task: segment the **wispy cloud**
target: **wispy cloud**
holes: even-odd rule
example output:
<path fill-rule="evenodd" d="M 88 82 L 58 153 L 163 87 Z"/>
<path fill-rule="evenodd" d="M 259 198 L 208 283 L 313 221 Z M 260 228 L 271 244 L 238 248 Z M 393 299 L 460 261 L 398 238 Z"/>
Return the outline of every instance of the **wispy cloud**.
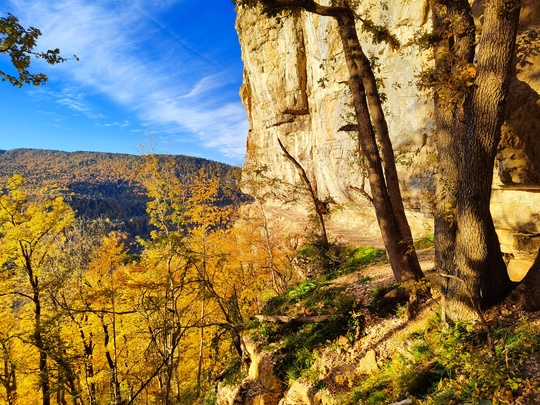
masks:
<path fill-rule="evenodd" d="M 178 0 L 138 0 L 133 2 L 68 0 L 10 0 L 13 11 L 24 24 L 39 27 L 43 33 L 39 46 L 46 48 L 60 47 L 64 56 L 76 54 L 81 61 L 54 67 L 70 78 L 69 89 L 57 94 L 57 102 L 90 117 L 99 118 L 83 94 L 98 93 L 137 114 L 141 120 L 151 122 L 152 126 L 173 136 L 186 137 L 191 141 L 197 141 L 206 147 L 216 149 L 229 158 L 239 160 L 243 157 L 247 127 L 244 109 L 234 95 L 237 90 L 230 87 L 238 80 L 238 73 L 221 67 L 207 56 L 197 51 L 160 22 L 160 15 L 168 8 L 183 2 Z M 109 125 L 122 125 L 122 122 Z"/>

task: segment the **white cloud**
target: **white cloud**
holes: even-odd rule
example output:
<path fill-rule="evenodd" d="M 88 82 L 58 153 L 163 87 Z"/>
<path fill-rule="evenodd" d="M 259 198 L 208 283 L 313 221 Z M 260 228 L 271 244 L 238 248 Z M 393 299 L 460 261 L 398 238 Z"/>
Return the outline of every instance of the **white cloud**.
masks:
<path fill-rule="evenodd" d="M 141 119 L 151 122 L 153 126 L 173 134 L 195 137 L 206 147 L 216 149 L 229 158 L 242 159 L 244 152 L 245 137 L 247 133 L 245 112 L 239 101 L 231 102 L 230 87 L 236 77 L 233 72 L 223 71 L 205 57 L 189 47 L 186 43 L 159 22 L 159 13 L 181 0 L 138 0 L 134 2 L 103 1 L 91 2 L 80 0 L 11 0 L 15 12 L 23 24 L 39 27 L 43 34 L 38 44 L 45 49 L 59 47 L 65 56 L 76 54 L 81 60 L 54 67 L 73 79 L 69 86 L 79 88 L 57 94 L 57 102 L 90 117 L 93 113 L 82 94 L 86 92 L 97 92 L 137 113 Z"/>

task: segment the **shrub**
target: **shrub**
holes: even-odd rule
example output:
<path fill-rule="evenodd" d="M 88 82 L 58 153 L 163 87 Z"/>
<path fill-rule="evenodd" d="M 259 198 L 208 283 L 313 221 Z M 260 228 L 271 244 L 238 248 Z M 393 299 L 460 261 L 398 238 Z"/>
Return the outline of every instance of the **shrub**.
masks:
<path fill-rule="evenodd" d="M 305 273 L 310 277 L 326 276 L 328 280 L 357 271 L 364 267 L 377 263 L 387 261 L 386 250 L 373 247 L 361 247 L 351 248 L 338 243 L 332 243 L 326 246 L 318 240 L 301 248 L 297 253 L 297 261 L 303 268 Z"/>

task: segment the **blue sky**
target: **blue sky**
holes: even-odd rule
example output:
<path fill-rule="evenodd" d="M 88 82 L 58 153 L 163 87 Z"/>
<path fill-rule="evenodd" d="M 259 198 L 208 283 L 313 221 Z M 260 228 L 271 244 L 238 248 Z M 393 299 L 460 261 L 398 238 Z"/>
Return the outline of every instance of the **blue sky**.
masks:
<path fill-rule="evenodd" d="M 32 62 L 32 71 L 46 73 L 50 80 L 45 86 L 16 88 L 5 82 L 0 82 L 0 149 L 29 148 L 117 152 L 136 154 L 142 149 L 165 153 L 192 155 L 233 164 L 242 164 L 247 130 L 246 114 L 238 95 L 243 70 L 238 41 L 234 27 L 235 12 L 230 0 L 38 0 L 1 0 L 0 14 L 5 17 L 8 11 L 17 16 L 24 27 L 34 26 L 43 32 L 38 42 L 38 51 L 59 47 L 64 57 L 76 54 L 81 60 L 71 60 L 61 65 L 49 66 L 38 60 Z M 9 71 L 9 58 L 0 54 L 0 70 Z"/>

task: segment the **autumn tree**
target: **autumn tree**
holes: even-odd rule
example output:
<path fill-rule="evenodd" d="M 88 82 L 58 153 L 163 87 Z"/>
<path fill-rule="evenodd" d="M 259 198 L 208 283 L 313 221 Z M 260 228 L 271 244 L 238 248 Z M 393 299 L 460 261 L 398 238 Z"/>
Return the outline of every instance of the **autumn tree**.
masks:
<path fill-rule="evenodd" d="M 46 313 L 44 289 L 51 274 L 54 270 L 51 266 L 51 258 L 60 251 L 63 240 L 62 233 L 74 221 L 74 213 L 61 197 L 51 198 L 44 190 L 32 199 L 22 190 L 23 178 L 15 174 L 1 186 L 0 197 L 0 234 L 2 246 L 0 261 L 3 270 L 8 272 L 13 280 L 11 288 L 2 295 L 17 297 L 22 300 L 19 305 L 30 305 L 32 316 L 32 328 L 28 338 L 37 351 L 37 362 L 39 373 L 39 388 L 42 393 L 42 404 L 47 405 L 51 404 L 51 379 L 50 354 L 53 350 L 47 328 L 48 320 Z"/>
<path fill-rule="evenodd" d="M 12 64 L 16 71 L 15 75 L 10 74 L 0 70 L 0 76 L 3 81 L 7 81 L 17 87 L 21 87 L 25 84 L 31 84 L 37 86 L 44 84 L 48 81 L 48 77 L 42 73 L 33 74 L 28 70 L 31 63 L 32 57 L 44 60 L 47 63 L 52 65 L 65 62 L 67 59 L 61 56 L 58 48 L 52 50 L 42 51 L 36 51 L 37 40 L 41 34 L 40 30 L 34 27 L 24 28 L 16 17 L 9 13 L 6 17 L 0 17 L 0 53 L 9 56 Z"/>
<path fill-rule="evenodd" d="M 241 333 L 249 316 L 261 308 L 261 295 L 270 285 L 266 269 L 258 266 L 258 251 L 253 249 L 254 233 L 243 234 L 237 227 L 231 228 L 233 207 L 220 205 L 221 178 L 203 169 L 199 170 L 190 184 L 181 183 L 175 175 L 174 166 L 166 161 L 160 162 L 149 154 L 143 175 L 150 200 L 147 207 L 154 228 L 149 241 L 143 241 L 144 252 L 134 281 L 142 292 L 139 310 L 148 329 L 150 342 L 147 361 L 154 369 L 153 378 L 158 382 L 159 394 L 155 398 L 160 403 L 191 403 L 205 391 L 217 370 L 225 368 L 228 358 L 242 358 Z"/>
<path fill-rule="evenodd" d="M 99 403 L 100 396 L 98 392 L 101 387 L 99 376 L 101 369 L 99 359 L 99 343 L 102 331 L 95 315 L 96 309 L 93 301 L 96 280 L 92 276 L 91 265 L 99 251 L 103 251 L 102 246 L 104 238 L 108 233 L 106 220 L 91 220 L 79 218 L 66 234 L 66 242 L 63 247 L 63 254 L 57 258 L 59 268 L 65 269 L 59 276 L 61 282 L 56 283 L 57 287 L 50 294 L 55 303 L 59 307 L 62 314 L 63 339 L 70 342 L 71 350 L 75 355 L 71 360 L 71 366 L 75 371 L 82 387 L 80 397 L 82 402 L 86 401 L 90 404 Z M 114 245 L 111 250 L 107 250 L 107 254 L 113 256 L 119 250 Z M 107 386 L 108 381 L 102 385 Z"/>
<path fill-rule="evenodd" d="M 377 39 L 387 41 L 391 47 L 397 47 L 399 42 L 383 27 L 373 25 L 371 21 L 363 20 L 356 15 L 351 4 L 346 0 L 337 0 L 327 7 L 313 0 L 234 0 L 235 4 L 246 7 L 259 7 L 262 13 L 270 16 L 286 12 L 304 11 L 332 18 L 337 24 L 338 33 L 342 43 L 349 76 L 349 85 L 354 107 L 359 146 L 368 164 L 368 175 L 372 196 L 372 201 L 391 266 L 397 281 L 418 280 L 423 276 L 413 244 L 412 234 L 406 217 L 400 190 L 392 145 L 375 76 L 368 58 L 362 49 L 357 32 L 357 21 L 364 21 L 363 26 L 374 34 Z"/>
<path fill-rule="evenodd" d="M 183 382 L 179 369 L 183 355 L 186 351 L 185 342 L 186 336 L 198 321 L 199 312 L 194 309 L 198 299 L 199 285 L 193 271 L 191 253 L 188 246 L 188 238 L 189 220 L 188 215 L 191 186 L 179 180 L 175 173 L 174 162 L 170 159 L 161 159 L 153 153 L 145 156 L 145 162 L 140 173 L 149 198 L 147 209 L 153 229 L 150 240 L 141 242 L 144 247 L 141 264 L 146 270 L 146 274 L 140 276 L 138 283 L 146 291 L 141 303 L 144 307 L 143 315 L 149 331 L 151 362 L 155 370 L 153 377 L 158 381 L 159 393 L 157 397 L 160 403 L 169 404 L 179 400 L 181 394 L 180 386 Z"/>

